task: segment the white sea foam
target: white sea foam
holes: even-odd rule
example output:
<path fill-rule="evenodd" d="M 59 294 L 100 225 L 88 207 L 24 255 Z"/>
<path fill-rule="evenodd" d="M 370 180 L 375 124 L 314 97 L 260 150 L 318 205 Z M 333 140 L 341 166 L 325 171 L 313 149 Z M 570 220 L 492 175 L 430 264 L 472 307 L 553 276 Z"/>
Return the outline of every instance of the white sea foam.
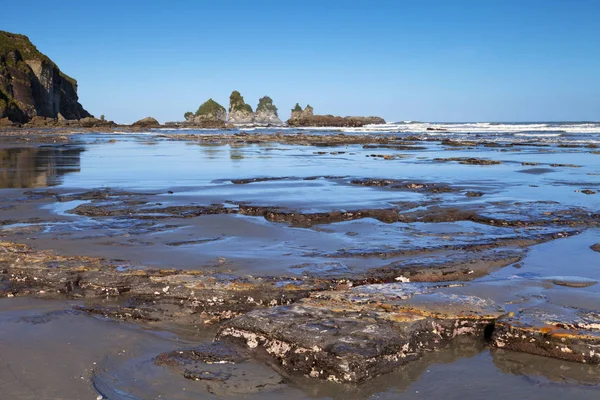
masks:
<path fill-rule="evenodd" d="M 513 136 L 522 137 L 559 137 L 563 135 L 560 133 L 518 133 Z"/>
<path fill-rule="evenodd" d="M 406 121 L 374 125 L 369 125 L 359 128 L 303 128 L 309 130 L 339 130 L 347 132 L 390 132 L 413 133 L 422 133 L 436 135 L 442 135 L 445 133 L 485 133 L 492 134 L 496 133 L 501 134 L 511 133 L 515 134 L 519 133 L 534 134 L 538 132 L 545 132 L 555 135 L 559 135 L 562 133 L 600 133 L 600 124 L 594 123 L 570 124 L 542 123 L 506 124 L 498 123 L 481 122 L 473 123 L 433 123 Z"/>
<path fill-rule="evenodd" d="M 249 132 L 256 131 L 288 131 L 293 132 L 302 131 L 326 134 L 344 133 L 349 134 L 387 134 L 426 135 L 435 138 L 450 138 L 458 140 L 482 140 L 502 143 L 524 141 L 534 141 L 546 143 L 595 144 L 600 143 L 600 123 L 499 123 L 483 122 L 461 123 L 434 123 L 406 120 L 407 121 L 389 122 L 358 127 L 262 127 L 254 125 L 236 126 L 236 130 Z M 215 132 L 220 129 L 203 129 L 183 127 L 165 127 L 134 134 L 155 134 L 159 131 L 173 132 L 182 131 L 189 131 L 201 134 L 205 131 Z M 114 131 L 115 134 L 125 134 L 125 132 Z"/>

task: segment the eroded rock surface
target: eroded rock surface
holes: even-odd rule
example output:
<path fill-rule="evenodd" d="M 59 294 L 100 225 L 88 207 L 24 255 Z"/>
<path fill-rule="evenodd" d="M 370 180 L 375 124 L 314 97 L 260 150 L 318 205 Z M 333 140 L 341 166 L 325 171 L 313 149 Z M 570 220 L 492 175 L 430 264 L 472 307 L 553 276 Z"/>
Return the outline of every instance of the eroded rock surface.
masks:
<path fill-rule="evenodd" d="M 548 303 L 536 308 L 526 309 L 521 311 L 515 315 L 500 319 L 495 325 L 493 340 L 494 346 L 503 349 L 551 357 L 571 361 L 589 364 L 600 364 L 600 312 L 596 310 L 590 310 L 559 306 Z"/>
<path fill-rule="evenodd" d="M 217 337 L 243 343 L 250 349 L 263 349 L 280 363 L 281 367 L 289 373 L 298 373 L 335 382 L 359 382 L 391 371 L 401 365 L 419 358 L 426 352 L 441 348 L 456 336 L 463 335 L 483 337 L 490 324 L 504 311 L 488 301 L 476 297 L 444 296 L 429 293 L 436 289 L 432 286 L 398 284 L 368 285 L 342 292 L 321 292 L 293 305 L 251 312 L 226 323 Z M 413 296 L 421 300 L 411 303 L 404 301 Z"/>

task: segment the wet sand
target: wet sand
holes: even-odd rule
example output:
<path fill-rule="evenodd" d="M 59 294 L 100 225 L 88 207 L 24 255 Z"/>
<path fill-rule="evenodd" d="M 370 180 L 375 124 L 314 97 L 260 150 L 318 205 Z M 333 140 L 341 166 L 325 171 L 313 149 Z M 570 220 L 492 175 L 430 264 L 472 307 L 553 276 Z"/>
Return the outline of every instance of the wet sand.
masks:
<path fill-rule="evenodd" d="M 561 397 L 597 398 L 599 391 L 597 354 L 600 332 L 600 255 L 592 249 L 600 240 L 598 157 L 593 148 L 527 144 L 491 146 L 488 139 L 463 142 L 393 135 L 253 134 L 189 135 L 158 132 L 154 135 L 66 134 L 56 145 L 32 135 L 27 142 L 7 134 L 0 142 L 0 228 L 2 280 L 0 284 L 5 345 L 0 354 L 6 364 L 6 390 L 20 398 L 92 398 L 99 393 L 107 398 L 154 398 L 235 397 L 247 392 L 258 398 L 417 398 L 428 397 L 536 399 L 559 393 Z M 285 351 L 274 354 L 272 344 L 302 347 L 312 326 L 329 319 L 349 341 L 359 340 L 349 324 L 368 324 L 363 351 L 345 350 L 344 357 L 361 357 L 386 329 L 401 329 L 409 319 L 421 336 L 430 334 L 419 321 L 436 324 L 465 317 L 459 310 L 467 304 L 471 313 L 480 300 L 493 304 L 497 313 L 475 317 L 472 331 L 459 330 L 414 351 L 408 361 L 389 364 L 390 354 L 378 348 L 374 360 L 382 357 L 358 384 L 320 381 L 336 374 L 327 357 L 341 354 L 333 347 L 313 356 L 330 371 L 320 376 L 296 361 Z M 527 340 L 549 339 L 547 328 L 568 339 L 554 348 L 532 347 L 513 338 L 514 329 L 526 329 Z M 35 361 L 38 354 L 65 364 L 60 376 Z M 264 319 L 285 324 L 271 332 L 263 324 Z M 74 350 L 65 351 L 64 334 L 70 332 Z M 218 349 L 208 346 L 216 335 L 221 339 Z M 179 349 L 195 349 L 195 353 L 171 353 Z M 461 305 L 447 299 L 469 299 Z M 468 382 L 458 380 L 468 372 Z"/>

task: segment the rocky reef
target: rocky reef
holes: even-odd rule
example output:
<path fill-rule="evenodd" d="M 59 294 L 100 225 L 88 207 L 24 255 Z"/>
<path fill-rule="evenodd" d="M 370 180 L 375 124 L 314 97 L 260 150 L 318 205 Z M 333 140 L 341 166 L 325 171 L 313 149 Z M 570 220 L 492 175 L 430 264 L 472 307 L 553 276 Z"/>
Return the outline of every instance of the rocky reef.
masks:
<path fill-rule="evenodd" d="M 0 31 L 0 119 L 6 118 L 10 121 L 20 123 L 26 123 L 34 117 L 40 117 L 58 120 L 77 120 L 91 116 L 78 101 L 77 90 L 77 82 L 72 78 L 61 72 L 58 66 L 36 48 L 26 36 Z"/>
<path fill-rule="evenodd" d="M 278 115 L 278 108 L 273 104 L 273 100 L 268 96 L 265 96 L 261 98 L 260 97 L 259 101 L 254 118 L 254 122 L 257 124 L 274 125 L 282 125 L 282 122 Z"/>
<path fill-rule="evenodd" d="M 230 97 L 228 122 L 235 124 L 250 124 L 254 122 L 254 113 L 251 106 L 245 103 L 243 96 L 238 91 L 234 90 L 231 94 Z"/>
<path fill-rule="evenodd" d="M 291 116 L 287 123 L 289 126 L 298 127 L 362 127 L 371 124 L 384 124 L 385 120 L 380 117 L 376 117 L 372 116 L 368 117 L 359 117 L 349 116 L 345 117 L 330 115 L 315 115 L 313 107 L 307 105 L 303 110 L 298 103 L 291 111 Z"/>
<path fill-rule="evenodd" d="M 534 165 L 529 156 L 539 143 L 504 144 L 474 158 L 435 156 L 431 149 L 446 153 L 471 147 L 483 153 L 492 141 L 447 141 L 443 135 L 439 138 L 375 134 L 347 134 L 321 135 L 305 132 L 184 134 L 158 132 L 137 146 L 156 149 L 182 141 L 181 151 L 202 151 L 209 160 L 221 144 L 235 163 L 260 149 L 267 160 L 277 146 L 294 161 L 298 154 L 287 149 L 319 148 L 312 160 L 335 164 L 356 151 L 356 160 L 377 163 L 386 156 L 397 156 L 384 165 L 387 177 L 367 175 L 361 170 L 351 175 L 284 175 L 262 175 L 263 167 L 234 175 L 209 176 L 212 182 L 227 189 L 224 195 L 188 193 L 175 185 L 143 192 L 90 187 L 82 191 L 59 187 L 6 191 L 1 206 L 7 212 L 0 231 L 0 298 L 36 297 L 77 302 L 68 315 L 89 314 L 137 324 L 155 331 L 193 332 L 188 343 L 149 348 L 142 358 L 130 354 L 126 367 L 151 363 L 157 373 L 182 376 L 190 381 L 187 389 L 211 384 L 211 393 L 278 388 L 281 382 L 292 382 L 314 392 L 315 387 L 355 390 L 397 380 L 406 369 L 422 374 L 431 365 L 481 355 L 501 369 L 512 363 L 527 379 L 537 373 L 532 364 L 551 365 L 562 383 L 583 385 L 592 375 L 597 383 L 600 360 L 600 297 L 598 272 L 584 264 L 594 265 L 600 249 L 597 236 L 600 216 L 594 208 L 517 198 L 498 201 L 496 185 L 432 178 L 426 170 L 420 180 L 390 177 L 390 168 L 410 151 L 418 161 L 418 168 L 424 168 L 423 155 L 435 169 L 444 164 L 463 172 L 504 168 L 511 160 L 520 175 L 521 167 Z M 69 145 L 41 146 L 31 142 L 21 151 L 8 136 L 0 161 L 9 166 L 0 178 L 6 188 L 33 188 L 54 185 L 62 174 L 79 168 L 79 153 L 86 147 Z M 273 197 L 271 190 L 331 186 L 394 198 L 393 203 L 328 200 L 317 205 Z M 568 165 L 566 160 L 543 148 L 535 165 Z M 110 136 L 93 146 L 130 146 L 132 139 Z M 97 367 L 113 383 L 117 366 Z M 61 215 L 49 212 L 57 204 L 70 208 Z M 588 174 L 583 158 L 576 152 L 582 176 Z M 577 260 L 573 248 L 587 254 Z M 579 189 L 589 185 L 573 179 Z M 573 191 L 572 184 L 558 190 Z M 268 247 L 277 242 L 276 252 Z"/>

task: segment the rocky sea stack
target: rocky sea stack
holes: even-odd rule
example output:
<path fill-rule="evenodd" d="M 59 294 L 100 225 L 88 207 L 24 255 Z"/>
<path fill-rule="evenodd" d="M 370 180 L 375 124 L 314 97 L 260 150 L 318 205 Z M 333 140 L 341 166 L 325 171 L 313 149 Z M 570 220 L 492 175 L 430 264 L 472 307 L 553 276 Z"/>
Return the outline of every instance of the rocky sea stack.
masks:
<path fill-rule="evenodd" d="M 234 90 L 230 96 L 229 111 L 228 122 L 235 124 L 250 124 L 254 123 L 254 113 L 251 106 L 245 103 L 243 96 L 241 96 L 240 92 Z"/>
<path fill-rule="evenodd" d="M 307 105 L 303 111 L 302 107 L 298 104 L 300 103 L 296 103 L 295 107 L 291 110 L 291 116 L 290 120 L 294 120 L 309 119 L 314 116 L 314 108 L 309 105 Z"/>
<path fill-rule="evenodd" d="M 92 117 L 78 101 L 77 90 L 77 82 L 72 78 L 61 72 L 58 66 L 36 48 L 26 36 L 0 31 L 0 119 L 5 118 L 16 123 L 27 123 L 34 117 L 40 117 L 58 120 L 76 120 Z"/>
<path fill-rule="evenodd" d="M 197 113 L 187 112 L 184 115 L 187 124 L 205 127 L 224 127 L 227 115 L 224 107 L 211 98 L 198 107 Z"/>
<path fill-rule="evenodd" d="M 246 103 L 243 97 L 239 91 L 235 90 L 230 95 L 229 109 L 227 114 L 225 108 L 211 98 L 200 106 L 196 113 L 188 112 L 184 114 L 186 126 L 199 126 L 207 128 L 214 128 L 225 127 L 225 122 L 234 125 L 249 125 L 253 124 L 264 125 L 284 125 L 278 115 L 278 108 L 273 104 L 273 100 L 268 96 L 260 98 L 255 113 L 250 105 Z"/>
<path fill-rule="evenodd" d="M 351 116 L 345 117 L 329 115 L 314 115 L 314 109 L 308 104 L 303 111 L 298 102 L 295 107 L 291 110 L 291 117 L 287 122 L 288 126 L 299 127 L 362 127 L 371 124 L 384 124 L 385 120 L 380 117 L 355 117 Z"/>
<path fill-rule="evenodd" d="M 273 104 L 273 100 L 268 96 L 263 96 L 265 97 L 260 98 L 256 111 L 254 121 L 256 124 L 273 125 L 282 125 L 282 122 L 278 115 L 278 108 Z"/>

